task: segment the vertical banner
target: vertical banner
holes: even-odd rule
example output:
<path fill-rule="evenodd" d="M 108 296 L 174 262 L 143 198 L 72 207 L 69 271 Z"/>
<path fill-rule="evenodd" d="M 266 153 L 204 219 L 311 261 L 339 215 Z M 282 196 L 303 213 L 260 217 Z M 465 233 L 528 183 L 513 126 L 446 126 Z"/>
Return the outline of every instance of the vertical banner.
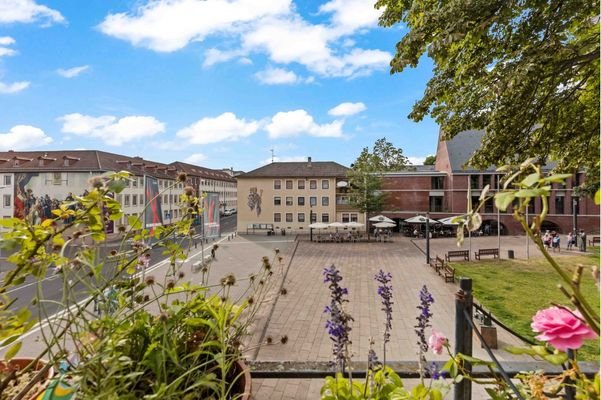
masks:
<path fill-rule="evenodd" d="M 208 238 L 213 237 L 219 237 L 220 231 L 219 193 L 209 192 L 204 199 L 204 209 L 203 213 L 204 229 L 204 236 Z"/>
<path fill-rule="evenodd" d="M 144 213 L 144 228 L 151 228 L 163 225 L 161 203 L 161 196 L 159 196 L 159 188 L 157 179 L 149 176 L 145 176 L 145 203 L 147 206 Z"/>
<path fill-rule="evenodd" d="M 18 172 L 14 174 L 15 183 L 14 190 L 14 203 L 13 216 L 19 218 L 24 219 L 34 211 L 37 200 L 30 187 L 29 186 L 31 179 L 40 175 L 37 173 Z"/>

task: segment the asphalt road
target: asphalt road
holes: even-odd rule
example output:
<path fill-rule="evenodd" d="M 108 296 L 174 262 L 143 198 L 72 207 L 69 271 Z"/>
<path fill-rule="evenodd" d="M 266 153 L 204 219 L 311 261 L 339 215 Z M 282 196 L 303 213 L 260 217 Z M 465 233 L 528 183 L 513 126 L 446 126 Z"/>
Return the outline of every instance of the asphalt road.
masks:
<path fill-rule="evenodd" d="M 29 307 L 33 314 L 38 314 L 39 307 L 31 305 L 31 300 L 36 297 L 36 292 L 39 290 L 45 300 L 45 311 L 48 315 L 52 315 L 62 308 L 64 290 L 63 286 L 68 283 L 68 279 L 63 279 L 62 274 L 56 274 L 54 270 L 48 272 L 45 278 L 38 282 L 31 276 L 24 283 L 7 291 L 10 298 L 15 300 L 10 309 L 19 309 L 23 307 Z M 116 262 L 110 260 L 110 252 L 120 247 L 121 243 L 106 243 L 99 247 L 99 259 L 105 259 L 105 265 L 103 269 L 103 275 L 108 277 L 113 275 L 115 270 Z M 230 216 L 221 216 L 221 236 L 229 234 L 235 231 L 237 222 L 237 214 Z M 79 301 L 89 296 L 90 289 L 83 282 L 76 285 L 71 292 L 75 294 L 73 301 Z M 163 249 L 154 248 L 151 252 L 151 266 L 159 263 L 168 256 L 162 254 Z M 4 258 L 0 262 L 0 273 L 4 276 L 5 271 L 11 268 L 12 264 L 8 263 Z M 188 239 L 182 239 L 182 246 L 188 246 Z M 194 240 L 199 242 L 200 238 L 198 234 Z"/>

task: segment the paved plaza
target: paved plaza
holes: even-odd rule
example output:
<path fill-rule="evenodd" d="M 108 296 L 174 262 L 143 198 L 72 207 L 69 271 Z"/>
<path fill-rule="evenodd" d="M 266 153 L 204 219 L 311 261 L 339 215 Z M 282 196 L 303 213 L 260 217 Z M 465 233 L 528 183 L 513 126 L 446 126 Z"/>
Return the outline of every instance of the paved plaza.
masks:
<path fill-rule="evenodd" d="M 384 317 L 373 276 L 381 269 L 393 275 L 393 327 L 387 358 L 392 361 L 416 361 L 417 346 L 413 327 L 416 322 L 419 289 L 425 284 L 434 297 L 432 326 L 448 336 L 452 343 L 454 332 L 454 295 L 458 288 L 457 284 L 447 283 L 425 264 L 425 240 L 395 236 L 392 242 L 328 243 L 309 242 L 308 237 L 281 236 L 233 235 L 220 240 L 217 255 L 211 269 L 211 282 L 217 282 L 223 276 L 230 273 L 243 277 L 257 271 L 263 256 L 271 257 L 277 248 L 282 257 L 282 265 L 274 269 L 276 280 L 282 281 L 287 294 L 279 295 L 279 285 L 275 286 L 270 300 L 262 310 L 251 333 L 250 345 L 263 344 L 258 347 L 254 346 L 245 356 L 252 361 L 331 361 L 331 342 L 325 330 L 327 315 L 322 311 L 329 302 L 329 293 L 322 276 L 323 268 L 334 264 L 341 270 L 343 277 L 342 286 L 349 289 L 348 310 L 355 319 L 351 336 L 354 361 L 366 361 L 370 337 L 376 338 L 376 350 L 381 348 Z M 297 399 L 318 399 L 322 379 L 253 379 L 253 399 L 260 400 Z M 528 244 L 525 237 L 501 237 L 501 256 L 506 259 L 508 250 L 512 250 L 518 259 L 541 256 L 532 243 Z M 430 240 L 430 254 L 443 256 L 446 251 L 457 249 L 455 239 L 449 238 Z M 471 240 L 472 252 L 480 248 L 498 247 L 497 237 L 478 237 Z M 502 329 L 498 329 L 499 348 L 521 344 Z M 231 294 L 234 299 L 243 295 L 246 285 L 242 278 Z M 498 349 L 495 355 L 501 360 L 515 360 L 518 358 Z M 478 343 L 474 342 L 474 355 L 483 358 L 487 356 Z M 187 264 L 195 263 L 202 254 L 199 248 Z M 428 360 L 445 360 L 447 356 L 428 354 Z M 39 344 L 26 347 L 32 354 L 39 351 Z M 190 279 L 194 282 L 200 279 L 199 275 L 191 274 Z M 285 345 L 278 342 L 285 335 L 289 339 Z M 461 249 L 470 249 L 467 238 Z M 35 340 L 39 333 L 30 335 L 28 341 Z M 269 336 L 274 344 L 264 344 Z M 161 275 L 158 268 L 152 273 Z"/>

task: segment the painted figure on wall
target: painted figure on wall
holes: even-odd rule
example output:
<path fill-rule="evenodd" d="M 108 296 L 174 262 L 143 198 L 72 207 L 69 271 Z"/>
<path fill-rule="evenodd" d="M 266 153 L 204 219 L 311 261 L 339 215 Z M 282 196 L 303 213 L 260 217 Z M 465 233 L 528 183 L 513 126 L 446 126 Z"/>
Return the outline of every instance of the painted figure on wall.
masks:
<path fill-rule="evenodd" d="M 251 211 L 256 211 L 257 216 L 260 216 L 261 212 L 261 208 L 262 196 L 263 189 L 259 191 L 256 187 L 251 187 L 250 192 L 248 196 L 248 205 Z"/>

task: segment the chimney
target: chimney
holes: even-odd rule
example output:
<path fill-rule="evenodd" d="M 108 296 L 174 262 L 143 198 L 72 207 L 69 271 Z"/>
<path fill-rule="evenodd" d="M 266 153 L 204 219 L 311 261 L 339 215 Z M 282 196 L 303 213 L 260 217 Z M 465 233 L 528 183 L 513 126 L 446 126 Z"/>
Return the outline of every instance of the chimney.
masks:
<path fill-rule="evenodd" d="M 312 162 L 312 158 L 310 157 L 308 157 L 308 167 L 310 168 L 312 167 L 311 160 Z"/>

